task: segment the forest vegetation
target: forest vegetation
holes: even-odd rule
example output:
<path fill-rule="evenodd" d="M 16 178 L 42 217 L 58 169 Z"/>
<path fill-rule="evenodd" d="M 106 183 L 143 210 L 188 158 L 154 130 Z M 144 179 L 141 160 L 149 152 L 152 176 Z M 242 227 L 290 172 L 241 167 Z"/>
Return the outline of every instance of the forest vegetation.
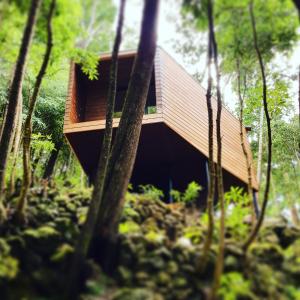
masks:
<path fill-rule="evenodd" d="M 0 298 L 5 300 L 72 299 L 152 300 L 175 299 L 300 299 L 300 43 L 300 2 L 291 0 L 148 0 L 140 1 L 140 28 L 131 28 L 126 18 L 131 0 L 27 0 L 0 0 Z M 166 203 L 163 192 L 152 184 L 141 185 L 139 193 L 132 189 L 130 181 L 135 161 L 159 35 L 164 28 L 159 27 L 160 7 L 176 4 L 178 14 L 169 20 L 177 33 L 172 39 L 173 47 L 195 79 L 206 89 L 205 97 L 208 121 L 208 167 L 209 179 L 205 204 L 200 207 L 197 203 L 203 182 L 190 182 L 184 191 L 171 190 L 173 203 Z M 102 143 L 90 146 L 101 150 L 94 178 L 88 178 L 63 134 L 63 127 L 71 63 L 78 64 L 82 72 L 92 81 L 102 76 L 98 67 L 101 53 L 111 53 L 104 137 Z M 222 151 L 222 114 L 226 108 L 239 120 L 239 138 L 244 160 L 239 162 L 247 172 L 248 181 L 245 189 L 235 186 L 226 191 L 223 184 Z M 132 48 L 136 53 L 117 131 L 113 136 L 113 122 L 118 80 L 118 56 L 120 51 Z M 228 85 L 230 89 L 230 105 L 225 102 Z M 252 153 L 247 152 L 245 139 L 250 141 Z M 214 98 L 218 104 L 214 112 L 212 102 Z M 252 186 L 258 180 L 258 193 Z M 201 62 L 202 68 L 194 68 Z"/>

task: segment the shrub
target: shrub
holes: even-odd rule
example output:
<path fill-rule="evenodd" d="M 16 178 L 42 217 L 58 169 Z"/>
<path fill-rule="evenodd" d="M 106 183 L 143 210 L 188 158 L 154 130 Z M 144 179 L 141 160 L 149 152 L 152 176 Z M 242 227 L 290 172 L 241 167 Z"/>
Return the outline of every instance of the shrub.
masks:
<path fill-rule="evenodd" d="M 139 187 L 144 195 L 154 200 L 162 200 L 160 199 L 164 197 L 163 191 L 162 191 L 158 189 L 152 185 L 148 184 L 149 185 L 140 185 Z"/>
<path fill-rule="evenodd" d="M 194 181 L 192 181 L 192 182 L 188 184 L 187 188 L 184 193 L 182 198 L 183 202 L 188 203 L 194 202 L 199 197 L 199 193 L 202 189 L 202 188 L 199 184 Z"/>

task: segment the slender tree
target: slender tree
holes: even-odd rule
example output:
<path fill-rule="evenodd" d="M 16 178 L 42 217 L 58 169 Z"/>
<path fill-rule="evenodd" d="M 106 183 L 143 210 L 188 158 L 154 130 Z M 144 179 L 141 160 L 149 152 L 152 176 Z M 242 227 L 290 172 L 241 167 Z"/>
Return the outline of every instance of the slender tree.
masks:
<path fill-rule="evenodd" d="M 300 65 L 298 68 L 298 119 L 299 131 L 300 129 Z M 300 151 L 300 141 L 298 141 L 299 153 Z"/>
<path fill-rule="evenodd" d="M 211 32 L 209 32 L 208 39 L 207 61 L 208 79 L 206 97 L 208 116 L 208 148 L 209 156 L 208 158 L 209 182 L 207 200 L 208 226 L 207 234 L 204 245 L 202 258 L 200 262 L 200 267 L 202 271 L 205 270 L 207 262 L 208 257 L 208 253 L 212 242 L 212 238 L 214 229 L 214 213 L 213 209 L 214 203 L 215 177 L 215 166 L 213 156 L 214 152 L 213 139 L 214 132 L 213 125 L 213 111 L 211 99 L 212 97 L 212 77 L 211 73 L 212 57 L 212 45 Z"/>
<path fill-rule="evenodd" d="M 56 164 L 59 152 L 62 147 L 63 143 L 63 139 L 62 138 L 59 142 L 55 143 L 55 147 L 54 148 L 51 152 L 45 168 L 44 171 L 43 175 L 43 179 L 49 181 L 53 174 L 55 164 Z"/>
<path fill-rule="evenodd" d="M 263 222 L 268 200 L 270 185 L 271 174 L 272 154 L 272 140 L 271 121 L 268 108 L 267 93 L 267 84 L 266 79 L 265 68 L 262 56 L 257 40 L 257 36 L 256 25 L 253 6 L 253 0 L 251 0 L 249 4 L 249 10 L 252 28 L 253 36 L 253 40 L 254 48 L 256 53 L 260 68 L 262 80 L 263 88 L 262 99 L 263 97 L 263 105 L 267 124 L 268 144 L 267 172 L 266 177 L 266 183 L 261 211 L 257 222 L 243 246 L 244 251 L 246 252 L 253 241 L 254 241 L 258 234 L 261 226 Z"/>
<path fill-rule="evenodd" d="M 19 220 L 24 220 L 25 216 L 26 200 L 29 189 L 32 181 L 31 174 L 30 146 L 31 142 L 32 128 L 32 120 L 38 97 L 42 82 L 48 66 L 53 45 L 52 20 L 56 3 L 56 0 L 52 0 L 50 5 L 49 12 L 47 18 L 47 42 L 46 49 L 42 64 L 36 79 L 32 97 L 30 97 L 28 114 L 26 118 L 24 126 L 23 141 L 23 180 L 20 198 L 18 200 L 16 213 Z"/>
<path fill-rule="evenodd" d="M 300 18 L 300 0 L 293 0 L 298 10 L 299 16 Z"/>
<path fill-rule="evenodd" d="M 20 145 L 22 129 L 23 118 L 22 114 L 22 110 L 23 100 L 21 90 L 20 92 L 20 99 L 19 106 L 17 112 L 17 125 L 15 131 L 13 144 L 12 157 L 12 165 L 9 183 L 8 189 L 8 193 L 6 194 L 10 195 L 14 194 L 15 190 L 15 178 L 16 168 L 18 157 Z"/>
<path fill-rule="evenodd" d="M 111 156 L 108 167 L 103 198 L 98 217 L 98 221 L 96 231 L 98 237 L 104 241 L 104 245 L 114 245 L 120 216 L 123 208 L 125 195 L 131 175 L 136 155 L 146 101 L 152 73 L 156 47 L 156 27 L 159 3 L 159 0 L 149 0 L 145 2 L 141 32 L 139 45 L 132 72 L 118 129 L 113 147 Z"/>
<path fill-rule="evenodd" d="M 264 110 L 263 103 L 262 103 L 260 111 L 259 131 L 258 137 L 259 135 L 258 142 L 258 152 L 257 171 L 257 177 L 258 183 L 260 186 L 261 181 L 262 169 L 262 164 L 263 146 L 263 133 L 264 115 Z"/>
<path fill-rule="evenodd" d="M 37 14 L 42 0 L 32 0 L 28 16 L 27 21 L 23 34 L 23 36 L 18 56 L 15 70 L 8 98 L 8 102 L 7 113 L 3 125 L 2 133 L 0 143 L 0 198 L 2 198 L 4 197 L 5 180 L 5 176 L 8 158 L 10 152 L 11 144 L 12 146 L 13 132 L 15 127 L 17 115 L 16 112 L 19 105 L 20 96 L 20 92 L 22 85 L 26 63 L 27 58 L 33 35 L 37 17 Z M 2 200 L 0 199 L 0 203 L 0 207 L 3 207 Z"/>
<path fill-rule="evenodd" d="M 255 220 L 255 212 L 254 203 L 250 200 L 253 198 L 252 177 L 252 168 L 251 163 L 248 152 L 245 145 L 245 140 L 243 123 L 244 117 L 244 100 L 242 95 L 241 86 L 241 75 L 240 60 L 238 56 L 236 60 L 237 70 L 237 79 L 238 87 L 239 109 L 239 114 L 240 134 L 240 138 L 242 150 L 245 158 L 246 165 L 248 177 L 247 191 L 248 193 L 249 201 L 251 201 L 252 213 L 252 224 L 254 224 Z"/>
<path fill-rule="evenodd" d="M 115 39 L 112 53 L 112 57 L 110 69 L 110 76 L 108 93 L 107 98 L 106 119 L 106 123 L 103 141 L 95 179 L 94 180 L 94 187 L 91 201 L 86 220 L 77 243 L 73 260 L 71 273 L 68 284 L 67 297 L 69 299 L 73 299 L 77 297 L 78 291 L 79 274 L 86 256 L 88 252 L 97 220 L 97 216 L 100 206 L 102 198 L 109 157 L 111 149 L 113 129 L 113 116 L 115 104 L 117 82 L 118 60 L 118 55 L 122 37 L 122 32 L 126 0 L 122 0 L 121 2 Z"/>
<path fill-rule="evenodd" d="M 212 0 L 208 0 L 208 14 L 209 30 L 211 38 L 211 42 L 213 53 L 216 77 L 217 108 L 216 125 L 217 151 L 217 185 L 218 199 L 220 206 L 221 213 L 220 218 L 219 248 L 214 274 L 214 279 L 212 288 L 211 299 L 215 299 L 220 283 L 220 279 L 223 272 L 224 258 L 225 236 L 225 214 L 224 191 L 223 185 L 222 164 L 222 147 L 221 124 L 222 104 L 220 84 L 220 74 L 218 58 L 218 49 L 214 29 L 214 20 L 213 5 Z"/>

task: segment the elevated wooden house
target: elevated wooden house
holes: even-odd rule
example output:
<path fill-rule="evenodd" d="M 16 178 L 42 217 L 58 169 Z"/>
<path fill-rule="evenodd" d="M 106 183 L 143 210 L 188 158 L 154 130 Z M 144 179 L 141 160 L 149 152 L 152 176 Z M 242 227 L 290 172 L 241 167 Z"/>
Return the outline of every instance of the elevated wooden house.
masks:
<path fill-rule="evenodd" d="M 168 198 L 170 189 L 184 190 L 189 182 L 196 181 L 203 187 L 201 198 L 205 196 L 207 190 L 208 122 L 205 91 L 181 66 L 162 49 L 158 47 L 153 72 L 147 100 L 138 150 L 131 181 L 134 187 L 140 185 L 151 184 L 163 190 Z M 92 81 L 82 72 L 80 66 L 73 64 L 70 71 L 69 92 L 66 105 L 64 128 L 64 133 L 87 175 L 93 177 L 100 152 L 105 125 L 106 98 L 108 90 L 109 72 L 111 60 L 110 54 L 103 54 L 99 62 L 99 79 Z M 222 128 L 224 183 L 226 191 L 232 186 L 246 187 L 248 177 L 245 160 L 242 150 L 240 141 L 239 122 L 229 111 L 224 108 L 222 114 Z M 119 61 L 115 115 L 113 125 L 115 130 L 117 129 L 124 99 L 127 90 L 134 59 L 136 52 L 120 52 Z M 257 190 L 257 183 L 253 173 L 253 188 Z M 246 146 L 250 154 L 249 141 L 245 140 Z M 216 113 L 216 102 L 213 98 L 213 108 Z"/>

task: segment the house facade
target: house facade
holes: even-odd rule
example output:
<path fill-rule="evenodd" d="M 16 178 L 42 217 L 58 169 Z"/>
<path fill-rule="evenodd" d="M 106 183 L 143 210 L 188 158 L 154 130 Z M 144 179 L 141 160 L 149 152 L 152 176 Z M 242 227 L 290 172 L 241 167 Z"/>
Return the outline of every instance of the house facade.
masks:
<path fill-rule="evenodd" d="M 170 56 L 162 48 L 157 48 L 151 81 L 149 89 L 139 144 L 131 181 L 135 189 L 140 185 L 151 184 L 164 191 L 166 198 L 172 200 L 169 195 L 170 189 L 184 190 L 190 181 L 195 181 L 203 187 L 200 197 L 200 201 L 206 197 L 208 181 L 207 163 L 208 151 L 208 121 L 205 89 L 192 77 Z M 91 81 L 81 70 L 80 65 L 72 64 L 70 71 L 69 91 L 66 106 L 64 126 L 64 134 L 87 175 L 93 179 L 100 154 L 105 124 L 106 100 L 109 82 L 109 72 L 111 60 L 111 54 L 102 54 L 99 63 L 99 78 Z M 222 111 L 221 127 L 222 131 L 222 162 L 225 191 L 232 186 L 240 186 L 246 188 L 248 177 L 245 158 L 241 147 L 239 121 L 224 107 Z M 119 53 L 117 84 L 116 104 L 113 123 L 114 134 L 118 126 L 136 52 L 132 51 Z M 213 97 L 212 102 L 215 120 L 217 105 L 216 101 Z M 253 171 L 253 188 L 257 191 L 258 185 Z M 245 138 L 245 145 L 252 160 L 249 143 Z M 216 157 L 216 134 L 214 140 L 215 159 Z M 243 134 L 246 138 L 246 129 Z"/>

